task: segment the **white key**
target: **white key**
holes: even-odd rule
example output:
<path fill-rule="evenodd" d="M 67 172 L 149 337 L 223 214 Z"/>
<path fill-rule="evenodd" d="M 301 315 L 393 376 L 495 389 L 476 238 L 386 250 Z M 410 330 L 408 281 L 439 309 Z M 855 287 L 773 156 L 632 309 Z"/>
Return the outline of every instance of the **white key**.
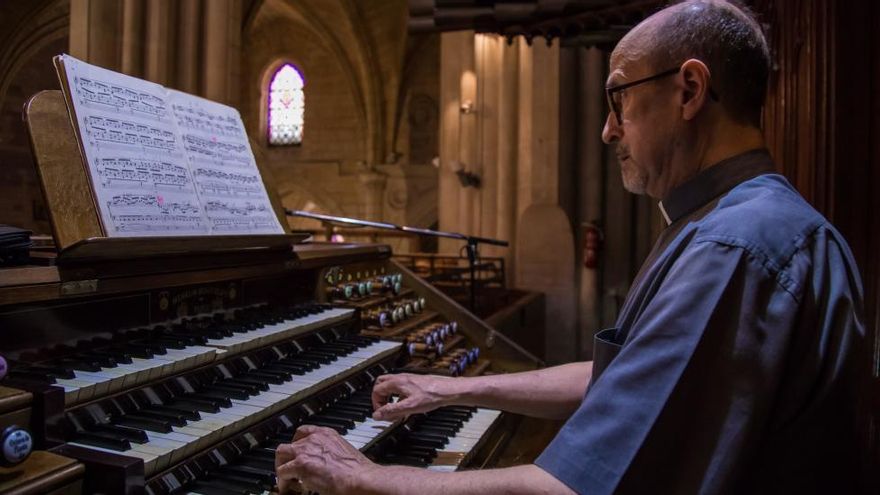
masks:
<path fill-rule="evenodd" d="M 174 427 L 170 433 L 147 432 L 148 441 L 142 444 L 132 443 L 132 449 L 121 454 L 143 458 L 145 462 L 145 475 L 149 476 L 179 462 L 209 446 L 268 417 L 285 408 L 292 406 L 305 397 L 315 388 L 342 375 L 354 374 L 400 349 L 402 344 L 396 342 L 371 345 L 364 349 L 368 357 L 344 360 L 344 365 L 337 362 L 322 366 L 302 376 L 293 375 L 291 380 L 281 384 L 269 384 L 269 390 L 243 399 L 232 399 L 232 406 L 214 413 L 200 412 L 201 419 L 187 422 L 186 426 Z M 368 418 L 351 431 L 351 441 L 365 446 L 392 423 Z M 93 447 L 98 450 L 110 450 Z"/>
<path fill-rule="evenodd" d="M 447 472 L 457 470 L 460 465 L 460 461 L 468 456 L 473 449 L 480 441 L 485 432 L 491 427 L 501 414 L 500 411 L 482 408 L 478 408 L 468 420 L 464 422 L 459 430 L 453 437 L 449 438 L 447 444 L 442 448 L 438 450 L 438 455 L 434 462 L 427 469 L 436 471 Z M 448 460 L 452 458 L 459 460 L 453 464 Z M 442 458 L 442 464 L 437 462 Z"/>
<path fill-rule="evenodd" d="M 231 352 L 238 353 L 275 342 L 294 337 L 323 326 L 327 326 L 352 318 L 354 310 L 342 308 L 332 308 L 315 315 L 311 315 L 291 320 L 286 320 L 280 323 L 266 325 L 262 328 L 218 339 L 209 339 L 207 345 L 225 349 Z"/>

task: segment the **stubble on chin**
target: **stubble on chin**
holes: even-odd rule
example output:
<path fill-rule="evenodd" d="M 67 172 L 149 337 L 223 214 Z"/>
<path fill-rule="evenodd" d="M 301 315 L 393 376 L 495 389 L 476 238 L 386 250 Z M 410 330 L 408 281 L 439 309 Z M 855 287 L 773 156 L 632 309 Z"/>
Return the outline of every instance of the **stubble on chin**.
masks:
<path fill-rule="evenodd" d="M 644 195 L 646 191 L 647 179 L 644 175 L 640 173 L 638 169 L 630 163 L 626 163 L 632 159 L 620 163 L 621 169 L 621 174 L 623 186 L 627 191 L 637 195 Z"/>

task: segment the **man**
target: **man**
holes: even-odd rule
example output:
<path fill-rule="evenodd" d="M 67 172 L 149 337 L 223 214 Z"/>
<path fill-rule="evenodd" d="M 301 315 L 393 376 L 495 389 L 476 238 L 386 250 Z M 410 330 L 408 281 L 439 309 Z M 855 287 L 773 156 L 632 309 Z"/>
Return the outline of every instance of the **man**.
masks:
<path fill-rule="evenodd" d="M 764 147 L 759 120 L 770 65 L 768 48 L 759 27 L 745 11 L 726 2 L 690 1 L 666 8 L 641 23 L 623 38 L 612 54 L 607 89 L 610 111 L 602 136 L 606 143 L 615 143 L 626 189 L 660 199 L 660 210 L 668 224 L 633 284 L 614 330 L 603 332 L 616 355 L 599 376 L 599 363 L 577 363 L 521 374 L 468 378 L 401 375 L 379 377 L 373 391 L 376 418 L 393 419 L 450 404 L 472 404 L 543 417 L 569 418 L 558 435 L 533 465 L 459 473 L 436 473 L 414 468 L 375 465 L 330 430 L 308 426 L 299 428 L 292 444 L 279 446 L 276 457 L 279 485 L 284 491 L 295 478 L 320 493 L 750 493 L 851 493 L 855 461 L 851 426 L 853 357 L 863 337 L 861 284 L 851 255 L 843 239 L 775 170 Z M 387 402 L 390 395 L 400 395 L 398 403 Z"/>

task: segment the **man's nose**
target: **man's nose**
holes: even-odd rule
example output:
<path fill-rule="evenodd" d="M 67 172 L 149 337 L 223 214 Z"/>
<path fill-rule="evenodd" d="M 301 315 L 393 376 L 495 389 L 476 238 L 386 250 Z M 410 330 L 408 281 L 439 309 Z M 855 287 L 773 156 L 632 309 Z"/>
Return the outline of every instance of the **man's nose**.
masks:
<path fill-rule="evenodd" d="M 619 140 L 622 135 L 622 129 L 618 124 L 614 112 L 609 111 L 606 117 L 606 121 L 601 136 L 604 143 L 610 144 Z"/>

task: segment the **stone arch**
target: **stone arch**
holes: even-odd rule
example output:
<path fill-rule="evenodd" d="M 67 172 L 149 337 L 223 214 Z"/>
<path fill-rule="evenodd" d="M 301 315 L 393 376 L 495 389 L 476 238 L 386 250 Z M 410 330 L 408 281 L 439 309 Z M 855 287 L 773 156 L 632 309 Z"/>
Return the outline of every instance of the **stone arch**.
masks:
<path fill-rule="evenodd" d="M 8 90 L 23 66 L 33 59 L 34 55 L 45 47 L 62 39 L 67 39 L 69 32 L 69 5 L 67 1 L 61 0 L 55 0 L 45 4 L 40 8 L 29 14 L 11 31 L 10 35 L 3 40 L 3 48 L 0 52 L 0 106 L 4 103 Z"/>

